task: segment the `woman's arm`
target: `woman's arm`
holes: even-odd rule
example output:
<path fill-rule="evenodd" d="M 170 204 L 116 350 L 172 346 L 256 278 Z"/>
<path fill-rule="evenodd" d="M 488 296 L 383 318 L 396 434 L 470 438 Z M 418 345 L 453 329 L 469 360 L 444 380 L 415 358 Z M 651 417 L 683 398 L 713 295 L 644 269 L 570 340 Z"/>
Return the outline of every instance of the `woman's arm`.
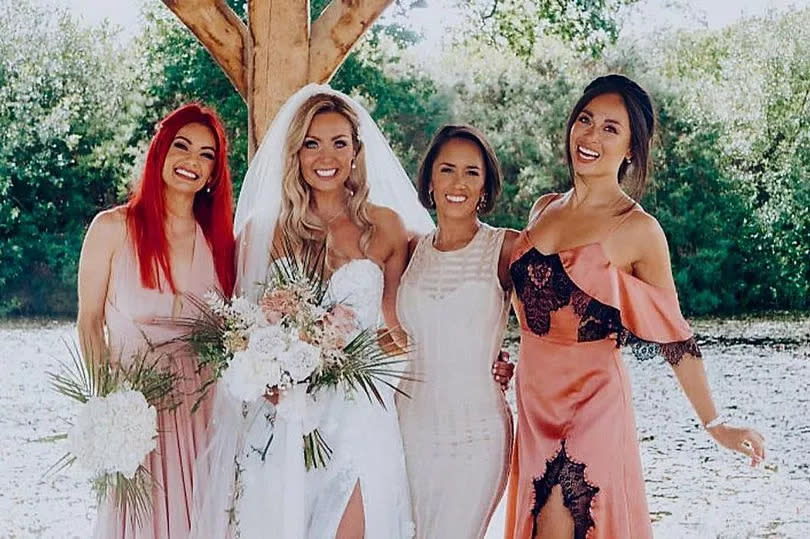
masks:
<path fill-rule="evenodd" d="M 401 218 L 393 211 L 387 208 L 377 207 L 373 216 L 377 229 L 376 233 L 380 239 L 384 238 L 386 257 L 382 260 L 384 280 L 382 303 L 382 312 L 385 324 L 390 330 L 397 345 L 404 346 L 406 342 L 404 333 L 400 326 L 396 310 L 396 298 L 401 278 L 407 266 L 409 254 L 409 237 Z"/>
<path fill-rule="evenodd" d="M 519 233 L 512 229 L 506 229 L 500 253 L 498 268 L 498 275 L 501 287 L 506 293 L 510 293 L 512 288 L 512 283 L 510 269 L 511 258 L 515 242 L 518 237 Z"/>
<path fill-rule="evenodd" d="M 649 284 L 674 290 L 675 289 L 666 237 L 658 222 L 650 216 L 639 212 L 637 217 L 631 218 L 633 231 L 634 245 L 639 246 L 638 258 L 632 263 L 632 270 L 634 275 Z M 699 419 L 704 426 L 718 418 L 718 412 L 712 397 L 703 361 L 688 354 L 683 359 L 672 366 L 678 380 Z M 752 466 L 757 464 L 765 457 L 764 438 L 753 429 L 734 427 L 722 423 L 708 426 L 707 430 L 718 443 L 729 449 L 743 453 L 752 458 Z"/>
<path fill-rule="evenodd" d="M 97 214 L 85 235 L 80 258 L 78 276 L 78 309 L 77 326 L 83 357 L 97 361 L 104 357 L 106 346 L 104 336 L 104 323 L 105 307 L 110 276 L 112 259 L 119 246 L 125 241 L 125 233 L 126 221 L 123 209 L 118 208 Z"/>

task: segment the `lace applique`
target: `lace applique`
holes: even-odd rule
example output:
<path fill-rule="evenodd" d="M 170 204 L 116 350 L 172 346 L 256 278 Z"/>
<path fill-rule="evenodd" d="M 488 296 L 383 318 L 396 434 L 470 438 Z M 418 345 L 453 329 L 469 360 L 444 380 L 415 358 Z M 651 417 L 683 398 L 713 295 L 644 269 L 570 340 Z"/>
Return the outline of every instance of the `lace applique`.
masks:
<path fill-rule="evenodd" d="M 546 469 L 543 475 L 533 480 L 535 499 L 532 510 L 533 522 L 532 538 L 536 537 L 538 531 L 537 526 L 537 519 L 550 496 L 553 487 L 559 484 L 562 490 L 563 503 L 570 512 L 574 523 L 574 539 L 585 539 L 589 530 L 596 527 L 590 511 L 592 500 L 600 489 L 587 481 L 585 477 L 585 464 L 573 461 L 567 454 L 565 448 L 565 441 L 563 439 L 560 450 L 554 458 L 546 462 Z"/>
<path fill-rule="evenodd" d="M 531 249 L 513 263 L 510 269 L 516 292 L 524 307 L 526 323 L 535 334 L 542 336 L 549 332 L 551 313 L 570 304 L 580 319 L 577 331 L 577 342 L 593 342 L 615 336 L 618 348 L 628 343 L 638 359 L 645 360 L 660 356 L 673 365 L 677 365 L 686 354 L 699 358 L 703 357 L 693 337 L 685 341 L 661 344 L 642 340 L 632 334 L 622 325 L 620 312 L 617 308 L 601 303 L 578 288 L 568 276 L 558 255 L 544 255 L 535 249 Z"/>
<path fill-rule="evenodd" d="M 527 325 L 536 335 L 544 335 L 548 333 L 550 328 L 550 317 L 551 313 L 569 304 L 573 288 L 573 284 L 564 271 L 558 257 L 543 255 L 533 248 L 512 265 L 510 270 L 516 291 L 524 306 Z"/>
<path fill-rule="evenodd" d="M 581 314 L 581 320 L 578 327 L 578 341 L 583 342 L 590 342 L 605 339 L 612 335 L 617 335 L 617 346 L 619 346 L 620 336 L 624 330 L 622 324 L 619 310 L 591 298 L 582 292 L 579 292 L 589 299 L 587 306 Z"/>
<path fill-rule="evenodd" d="M 643 340 L 628 332 L 623 343 L 629 344 L 636 358 L 642 361 L 648 360 L 660 356 L 664 358 L 667 362 L 674 366 L 678 365 L 685 355 L 690 355 L 698 359 L 702 358 L 702 354 L 698 345 L 694 337 L 684 341 L 675 342 L 662 344 Z"/>

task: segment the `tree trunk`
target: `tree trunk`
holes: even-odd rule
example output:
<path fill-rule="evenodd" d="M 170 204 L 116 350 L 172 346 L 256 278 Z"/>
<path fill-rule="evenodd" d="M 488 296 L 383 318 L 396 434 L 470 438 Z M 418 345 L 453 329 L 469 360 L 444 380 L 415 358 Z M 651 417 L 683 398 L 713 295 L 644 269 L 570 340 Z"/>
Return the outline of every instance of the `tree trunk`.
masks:
<path fill-rule="evenodd" d="M 310 0 L 247 0 L 248 25 L 244 24 L 224 0 L 161 0 L 193 33 L 208 50 L 248 105 L 249 125 L 249 158 L 253 155 L 279 109 L 290 96 L 309 82 L 328 83 L 358 40 L 393 0 L 332 0 L 310 29 Z"/>

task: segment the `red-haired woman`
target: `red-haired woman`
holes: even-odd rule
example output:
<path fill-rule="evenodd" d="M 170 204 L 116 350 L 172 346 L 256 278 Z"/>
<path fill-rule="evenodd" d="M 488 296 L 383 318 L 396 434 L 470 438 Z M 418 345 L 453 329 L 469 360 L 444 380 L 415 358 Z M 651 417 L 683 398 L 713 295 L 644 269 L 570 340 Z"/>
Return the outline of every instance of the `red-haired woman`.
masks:
<path fill-rule="evenodd" d="M 183 294 L 201 295 L 215 287 L 230 295 L 234 281 L 232 217 L 233 213 L 232 186 L 227 163 L 227 143 L 222 124 L 213 111 L 194 103 L 178 108 L 163 119 L 150 145 L 143 173 L 128 203 L 99 213 L 88 228 L 81 255 L 78 284 L 79 299 L 78 330 L 84 353 L 99 358 L 108 346 L 114 360 L 125 361 L 150 343 L 163 342 L 177 335 L 172 328 L 157 322 L 160 318 L 191 315 L 194 311 Z M 205 403 L 192 416 L 191 411 L 199 381 L 191 357 L 176 350 L 173 358 L 182 378 L 179 394 L 186 396 L 177 409 L 159 414 L 157 448 L 148 456 L 146 464 L 154 480 L 151 513 L 134 524 L 128 507 L 115 507 L 109 502 L 100 508 L 95 537 L 112 538 L 187 538 L 190 528 L 194 461 L 204 443 L 209 410 Z"/>

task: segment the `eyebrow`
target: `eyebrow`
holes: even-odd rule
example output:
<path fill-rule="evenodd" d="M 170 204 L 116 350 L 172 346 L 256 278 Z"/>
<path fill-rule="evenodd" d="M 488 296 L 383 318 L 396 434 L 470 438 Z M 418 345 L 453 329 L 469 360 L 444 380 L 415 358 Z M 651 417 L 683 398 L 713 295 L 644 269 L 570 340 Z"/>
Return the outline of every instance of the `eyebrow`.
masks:
<path fill-rule="evenodd" d="M 175 140 L 180 139 L 181 139 L 187 143 L 187 144 L 192 145 L 192 141 L 189 139 L 181 135 L 176 135 Z M 213 147 L 209 146 L 204 146 L 200 148 L 203 150 L 210 150 L 214 152 L 217 150 Z"/>
<path fill-rule="evenodd" d="M 464 168 L 467 170 L 482 170 L 480 169 L 482 168 L 477 165 L 469 165 Z M 456 164 L 444 161 L 445 162 L 439 162 L 438 165 L 441 166 L 449 166 L 455 168 Z"/>
<path fill-rule="evenodd" d="M 340 134 L 333 137 L 332 136 L 332 140 L 336 140 L 342 138 L 350 138 L 350 135 L 346 134 Z M 322 140 L 318 137 L 313 135 L 307 135 L 306 134 L 305 139 L 313 139 L 317 141 L 318 141 Z"/>
<path fill-rule="evenodd" d="M 603 121 L 606 123 L 614 124 L 619 126 L 623 126 L 623 125 L 620 121 L 608 118 L 607 118 Z M 587 115 L 591 118 L 595 115 L 587 109 L 583 109 L 582 112 L 583 113 Z"/>

